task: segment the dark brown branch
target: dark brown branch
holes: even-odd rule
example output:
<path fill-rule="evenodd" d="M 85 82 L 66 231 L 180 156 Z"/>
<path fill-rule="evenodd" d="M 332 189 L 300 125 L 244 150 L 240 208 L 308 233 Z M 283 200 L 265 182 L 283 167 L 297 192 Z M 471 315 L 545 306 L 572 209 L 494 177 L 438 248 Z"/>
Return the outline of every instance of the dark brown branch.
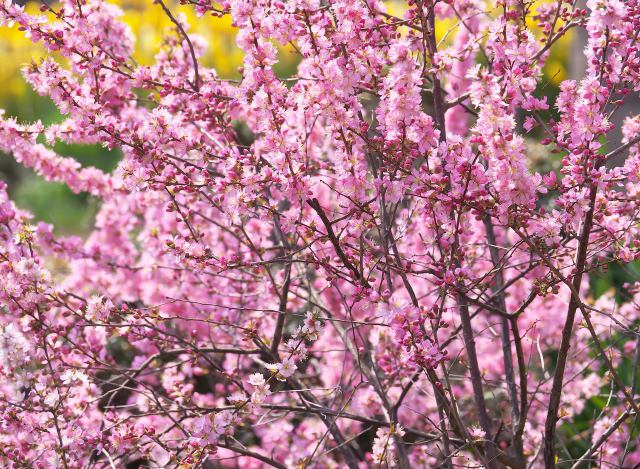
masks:
<path fill-rule="evenodd" d="M 545 422 L 544 445 L 544 459 L 546 469 L 556 468 L 555 457 L 555 432 L 558 419 L 558 413 L 563 384 L 564 373 L 568 356 L 576 312 L 581 301 L 572 294 L 569 304 L 566 318 L 562 333 L 562 338 L 552 384 L 548 410 Z M 580 236 L 578 250 L 576 256 L 576 272 L 573 278 L 572 285 L 576 291 L 580 292 L 587 254 L 587 249 L 593 221 L 597 191 L 597 185 L 592 183 L 589 195 L 589 209 L 585 217 Z"/>
<path fill-rule="evenodd" d="M 516 439 L 517 433 L 515 429 L 521 419 L 516 387 L 514 367 L 511 348 L 510 325 L 510 320 L 503 315 L 500 319 L 502 349 L 503 353 L 503 359 L 507 384 L 512 411 L 512 425 L 514 429 L 514 448 L 519 459 L 524 460 L 523 446 L 521 439 Z M 489 250 L 494 268 L 498 267 L 500 262 L 493 223 L 490 217 L 486 215 L 484 222 Z M 506 313 L 506 302 L 503 288 L 504 282 L 503 274 L 501 269 L 497 268 L 495 275 L 495 280 L 492 284 L 491 290 L 495 295 L 496 302 L 499 309 Z M 517 318 L 512 318 L 511 321 L 517 321 Z"/>
<path fill-rule="evenodd" d="M 349 259 L 341 248 L 339 239 L 333 230 L 331 221 L 328 219 L 317 198 L 312 198 L 306 202 L 317 213 L 324 225 L 327 232 L 327 236 L 332 244 L 337 254 L 343 263 L 353 274 L 356 279 L 360 281 L 366 286 L 368 286 L 368 282 L 362 276 L 362 275 Z"/>

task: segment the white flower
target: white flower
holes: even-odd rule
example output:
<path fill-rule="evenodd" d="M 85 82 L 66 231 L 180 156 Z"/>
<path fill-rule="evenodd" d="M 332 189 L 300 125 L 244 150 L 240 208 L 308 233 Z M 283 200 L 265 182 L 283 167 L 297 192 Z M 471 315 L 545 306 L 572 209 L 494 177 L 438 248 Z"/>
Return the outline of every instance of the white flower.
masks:
<path fill-rule="evenodd" d="M 286 379 L 294 374 L 297 368 L 295 363 L 292 358 L 288 358 L 282 361 L 284 362 L 278 364 L 277 367 L 279 373 L 282 377 Z"/>
<path fill-rule="evenodd" d="M 255 373 L 251 375 L 250 374 L 248 383 L 254 386 L 263 386 L 266 382 L 264 376 L 260 373 Z"/>
<path fill-rule="evenodd" d="M 49 407 L 55 407 L 59 400 L 59 395 L 57 390 L 53 390 L 53 391 L 48 393 L 44 400 L 44 404 Z"/>
<path fill-rule="evenodd" d="M 232 394 L 228 397 L 229 402 L 234 405 L 239 405 L 245 403 L 246 399 L 243 393 L 239 391 Z"/>
<path fill-rule="evenodd" d="M 282 363 L 268 364 L 267 367 L 275 376 L 279 381 L 285 381 L 289 377 L 293 375 L 296 370 L 296 366 L 294 360 L 290 358 L 286 358 Z"/>
<path fill-rule="evenodd" d="M 63 384 L 67 384 L 68 385 L 75 381 L 80 381 L 84 383 L 88 382 L 88 378 L 86 374 L 78 370 L 73 369 L 69 369 L 62 373 L 60 377 Z"/>
<path fill-rule="evenodd" d="M 263 403 L 267 396 L 270 392 L 270 388 L 266 381 L 264 377 L 261 373 L 255 373 L 249 376 L 249 384 L 256 388 L 251 395 L 251 403 L 255 405 L 259 405 Z M 272 365 L 272 370 L 275 374 L 278 372 L 277 365 Z"/>
<path fill-rule="evenodd" d="M 261 388 L 252 393 L 251 398 L 251 403 L 255 405 L 259 405 L 263 403 L 265 400 L 268 393 L 267 388 Z"/>
<path fill-rule="evenodd" d="M 19 329 L 12 323 L 11 323 L 0 329 L 0 365 L 8 369 L 21 366 L 29 360 L 31 345 Z"/>

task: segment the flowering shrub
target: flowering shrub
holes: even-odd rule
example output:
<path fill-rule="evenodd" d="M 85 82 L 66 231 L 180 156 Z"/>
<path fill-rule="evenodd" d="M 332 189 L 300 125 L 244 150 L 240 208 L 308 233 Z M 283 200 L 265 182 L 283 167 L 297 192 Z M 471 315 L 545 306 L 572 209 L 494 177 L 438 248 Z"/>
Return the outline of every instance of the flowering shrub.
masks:
<path fill-rule="evenodd" d="M 179 6 L 173 10 L 174 15 L 184 14 L 190 26 L 189 31 L 202 35 L 207 41 L 207 50 L 201 59 L 202 63 L 208 66 L 214 66 L 220 75 L 226 78 L 234 76 L 242 61 L 242 52 L 233 45 L 235 32 L 231 25 L 231 18 L 227 16 L 219 20 L 211 21 L 206 17 L 198 18 L 191 6 Z M 120 18 L 135 34 L 136 40 L 132 58 L 143 64 L 151 64 L 162 36 L 173 25 L 160 6 L 152 2 L 141 0 L 114 0 L 113 3 L 122 8 L 124 14 Z M 29 61 L 33 57 L 41 57 L 46 55 L 46 48 L 40 43 L 33 43 L 17 28 L 3 28 L 0 38 L 0 51 L 3 55 L 4 64 L 0 71 L 0 78 L 5 85 L 0 91 L 0 102 L 10 104 L 14 99 L 29 100 L 29 95 L 25 96 L 28 86 L 21 77 L 19 71 L 21 64 Z M 41 2 L 26 2 L 25 12 L 37 15 Z M 294 57 L 289 54 L 284 56 L 287 68 L 291 66 L 289 59 Z M 169 1 L 166 6 L 177 5 L 178 2 Z M 51 20 L 56 18 L 43 11 Z"/>
<path fill-rule="evenodd" d="M 114 5 L 98 0 L 42 4 L 49 16 L 30 15 L 10 0 L 2 0 L 0 19 L 56 54 L 24 68 L 25 79 L 37 92 L 50 98 L 67 118 L 59 124 L 23 123 L 4 115 L 0 121 L 0 149 L 46 178 L 101 198 L 101 207 L 88 239 L 56 236 L 49 225 L 34 222 L 8 199 L 4 184 L 0 188 L 0 462 L 4 467 L 337 467 L 584 467 L 596 461 L 604 466 L 630 467 L 640 462 L 637 436 L 640 284 L 627 285 L 628 299 L 619 305 L 610 294 L 594 298 L 587 281 L 612 264 L 631 264 L 639 256 L 640 116 L 627 117 L 623 142 L 609 141 L 610 118 L 640 86 L 640 1 L 588 0 L 586 10 L 569 0 L 534 6 L 528 1 L 412 0 L 402 17 L 393 16 L 378 0 L 289 1 L 237 0 L 214 5 L 207 0 L 185 0 L 197 14 L 232 19 L 244 57 L 241 81 L 225 81 L 199 61 L 207 45 L 161 0 L 156 1 L 175 27 L 149 67 L 131 59 L 135 39 Z M 554 104 L 546 96 L 540 68 L 557 41 L 574 28 L 587 29 L 587 72 L 581 81 L 564 81 Z M 55 142 L 97 144 L 122 150 L 124 157 L 112 175 L 53 152 Z M 274 75 L 279 45 L 290 44 L 300 58 L 296 75 L 286 80 Z M 547 149 L 543 170 L 531 157 L 534 141 Z M 588 424 L 570 443 L 563 428 L 577 426 L 586 412 Z M 435 24 L 446 18 L 456 26 L 437 38 Z M 527 28 L 533 20 L 544 33 L 538 38 Z"/>

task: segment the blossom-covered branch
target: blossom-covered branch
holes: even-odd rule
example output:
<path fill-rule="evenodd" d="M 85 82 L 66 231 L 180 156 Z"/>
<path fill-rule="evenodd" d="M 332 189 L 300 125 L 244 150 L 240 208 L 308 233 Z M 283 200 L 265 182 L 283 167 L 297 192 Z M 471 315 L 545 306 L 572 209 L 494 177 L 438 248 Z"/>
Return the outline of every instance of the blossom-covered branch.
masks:
<path fill-rule="evenodd" d="M 405 4 L 368 0 L 245 0 L 180 2 L 200 15 L 231 17 L 244 58 L 239 80 L 225 80 L 201 62 L 207 46 L 170 1 L 158 3 L 176 29 L 165 33 L 152 65 L 139 65 L 133 58 L 136 38 L 121 18 L 122 10 L 105 0 L 68 0 L 44 4 L 38 16 L 9 0 L 0 0 L 0 28 L 16 27 L 48 50 L 47 57 L 23 67 L 26 82 L 56 105 L 64 119 L 54 124 L 26 123 L 0 113 L 0 150 L 45 178 L 99 198 L 100 209 L 87 237 L 64 237 L 13 204 L 3 182 L 0 187 L 0 465 L 8 467 L 300 467 L 307 468 L 424 467 L 574 467 L 591 462 L 626 468 L 640 463 L 638 407 L 640 279 L 632 279 L 617 299 L 611 292 L 598 296 L 589 282 L 611 266 L 631 266 L 640 256 L 640 116 L 626 115 L 620 143 L 613 136 L 613 118 L 640 89 L 640 2 L 634 0 L 549 1 L 499 0 L 410 0 Z M 557 97 L 548 93 L 543 68 L 549 55 L 574 31 L 585 30 L 587 69 L 582 79 L 561 81 Z M 110 175 L 54 151 L 57 142 L 118 147 L 123 157 Z M 296 73 L 284 78 L 274 70 L 284 52 L 297 55 Z"/>

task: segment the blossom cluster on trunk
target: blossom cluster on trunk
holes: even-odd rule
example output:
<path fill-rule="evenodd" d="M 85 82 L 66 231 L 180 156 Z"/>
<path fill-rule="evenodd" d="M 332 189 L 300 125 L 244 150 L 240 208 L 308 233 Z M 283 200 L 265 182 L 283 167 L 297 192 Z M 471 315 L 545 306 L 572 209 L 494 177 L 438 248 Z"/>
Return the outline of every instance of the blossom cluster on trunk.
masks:
<path fill-rule="evenodd" d="M 400 14 L 380 0 L 185 0 L 181 3 L 212 19 L 231 15 L 244 56 L 239 80 L 225 80 L 199 62 L 207 47 L 169 3 L 155 0 L 176 27 L 165 35 L 152 64 L 140 65 L 132 58 L 136 39 L 121 18 L 122 10 L 105 0 L 67 0 L 42 4 L 42 15 L 31 15 L 11 0 L 0 0 L 0 26 L 18 28 L 49 51 L 47 57 L 24 67 L 24 77 L 37 93 L 51 98 L 64 118 L 55 124 L 25 123 L 0 113 L 0 150 L 46 179 L 99 198 L 101 208 L 87 237 L 61 236 L 13 204 L 0 182 L 0 466 L 5 467 L 359 468 L 376 467 L 587 467 L 592 461 L 616 468 L 640 464 L 637 423 L 640 304 L 640 285 L 630 284 L 621 303 L 608 293 L 596 298 L 588 282 L 612 264 L 627 265 L 640 258 L 640 116 L 628 115 L 620 143 L 611 139 L 612 115 L 625 112 L 624 101 L 640 91 L 640 1 L 409 0 Z M 580 28 L 587 33 L 585 78 L 561 82 L 558 97 L 549 97 L 542 67 L 559 40 Z M 572 462 L 560 449 L 561 425 L 583 416 L 588 400 L 604 395 L 605 406 L 581 435 L 588 450 Z M 85 166 L 53 149 L 60 142 L 118 148 L 123 156 L 112 174 Z M 300 60 L 292 77 L 278 76 L 273 68 L 285 52 Z M 634 383 L 619 371 L 631 363 Z M 436 35 L 438 24 L 454 25 Z"/>

